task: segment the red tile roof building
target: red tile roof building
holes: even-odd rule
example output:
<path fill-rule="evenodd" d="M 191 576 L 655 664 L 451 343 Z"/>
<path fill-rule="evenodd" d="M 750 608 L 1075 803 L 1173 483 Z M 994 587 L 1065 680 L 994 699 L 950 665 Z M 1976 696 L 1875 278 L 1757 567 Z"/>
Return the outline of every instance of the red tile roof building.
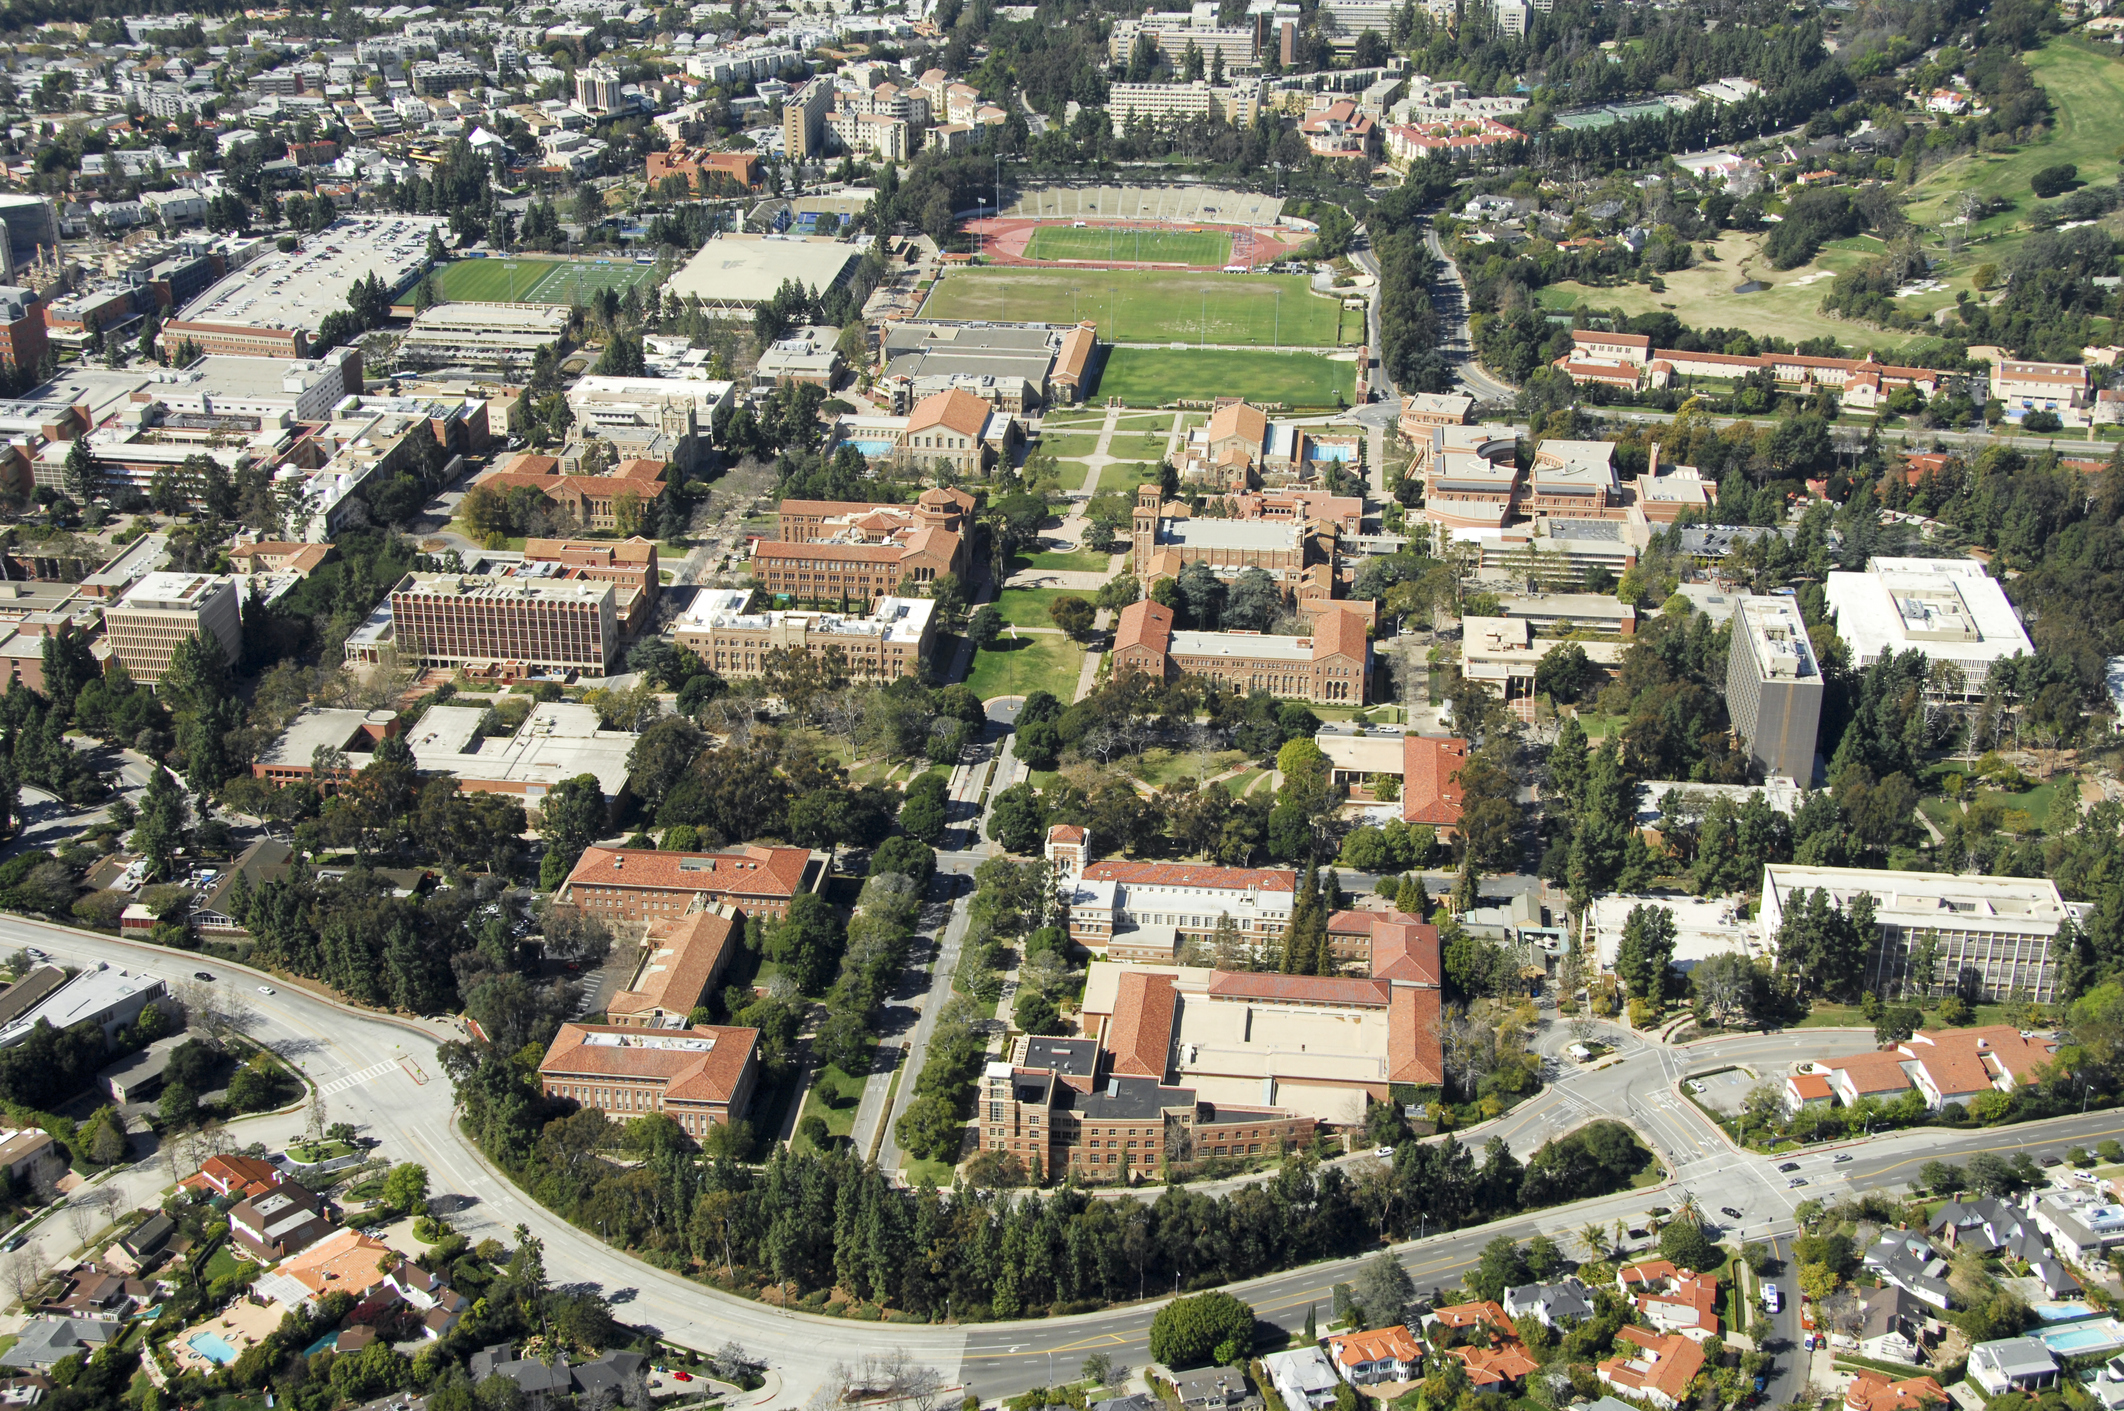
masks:
<path fill-rule="evenodd" d="M 563 475 L 558 458 L 525 452 L 513 458 L 507 465 L 476 480 L 475 487 L 486 486 L 504 495 L 521 487 L 535 490 L 587 529 L 618 529 L 620 504 L 630 499 L 638 511 L 649 506 L 664 490 L 664 463 L 655 460 L 633 459 L 619 462 L 607 476 Z"/>
<path fill-rule="evenodd" d="M 653 925 L 627 987 L 615 994 L 606 1005 L 607 1020 L 615 1025 L 665 1029 L 686 1027 L 694 1010 L 707 1003 L 736 949 L 741 918 L 734 908 L 697 911 L 676 921 Z"/>
<path fill-rule="evenodd" d="M 1929 1403 L 1946 1405 L 1949 1396 L 1934 1377 L 1922 1376 L 1893 1381 L 1880 1372 L 1859 1369 L 1846 1389 L 1843 1405 L 1847 1411 L 1917 1411 Z"/>
<path fill-rule="evenodd" d="M 1424 1318 L 1424 1327 L 1441 1326 L 1472 1337 L 1466 1344 L 1445 1349 L 1442 1355 L 1451 1355 L 1462 1362 L 1470 1383 L 1479 1391 L 1503 1391 L 1540 1367 L 1525 1350 L 1512 1321 L 1494 1300 L 1438 1308 Z"/>
<path fill-rule="evenodd" d="M 1440 953 L 1437 929 L 1414 916 L 1396 911 L 1349 910 L 1332 914 L 1326 926 L 1331 950 L 1339 964 L 1354 968 L 1377 979 L 1437 986 L 1440 976 Z"/>
<path fill-rule="evenodd" d="M 1463 795 L 1458 776 L 1466 760 L 1467 742 L 1461 738 L 1409 735 L 1404 738 L 1404 775 L 1402 783 L 1402 821 L 1433 826 L 1440 841 L 1451 841 L 1461 816 Z"/>
<path fill-rule="evenodd" d="M 217 1155 L 207 1158 L 200 1169 L 180 1183 L 187 1189 L 212 1191 L 224 1197 L 241 1198 L 276 1188 L 287 1179 L 286 1174 L 269 1161 L 237 1155 Z"/>
<path fill-rule="evenodd" d="M 547 1097 L 569 1099 L 621 1122 L 653 1112 L 665 1113 L 693 1138 L 704 1136 L 714 1125 L 744 1118 L 758 1076 L 757 1030 L 701 1025 L 675 1030 L 647 1030 L 614 1025 L 570 1024 L 564 1024 L 540 1065 L 541 1089 Z"/>
<path fill-rule="evenodd" d="M 1404 1324 L 1327 1338 L 1326 1346 L 1337 1373 L 1354 1386 L 1413 1381 L 1422 1374 L 1423 1347 Z"/>
<path fill-rule="evenodd" d="M 663 850 L 587 848 L 556 896 L 610 923 L 632 924 L 674 920 L 712 905 L 732 906 L 747 916 L 781 917 L 798 893 L 818 890 L 826 871 L 827 855 L 800 848 L 749 845 L 718 852 L 684 852 Z"/>
<path fill-rule="evenodd" d="M 1113 662 L 1115 672 L 1138 671 L 1167 682 L 1188 675 L 1204 677 L 1241 693 L 1259 689 L 1278 696 L 1316 703 L 1356 704 L 1367 699 L 1372 669 L 1372 651 L 1364 612 L 1325 602 L 1313 616 L 1310 637 L 1284 637 L 1245 632 L 1175 631 L 1172 610 L 1145 599 L 1123 610 L 1114 639 Z"/>
<path fill-rule="evenodd" d="M 1661 1411 L 1675 1411 L 1687 1398 L 1691 1384 L 1704 1365 L 1704 1355 L 1697 1343 L 1679 1333 L 1662 1335 L 1634 1326 L 1624 1326 L 1617 1331 L 1618 1356 L 1597 1364 L 1597 1379 L 1623 1396 L 1645 1401 Z"/>
<path fill-rule="evenodd" d="M 1716 1277 L 1678 1268 L 1669 1261 L 1659 1260 L 1623 1267 L 1617 1274 L 1617 1289 L 1626 1297 L 1632 1297 L 1638 1310 L 1659 1330 L 1676 1332 L 1699 1342 L 1720 1333 L 1720 1321 L 1717 1314 L 1718 1288 Z"/>

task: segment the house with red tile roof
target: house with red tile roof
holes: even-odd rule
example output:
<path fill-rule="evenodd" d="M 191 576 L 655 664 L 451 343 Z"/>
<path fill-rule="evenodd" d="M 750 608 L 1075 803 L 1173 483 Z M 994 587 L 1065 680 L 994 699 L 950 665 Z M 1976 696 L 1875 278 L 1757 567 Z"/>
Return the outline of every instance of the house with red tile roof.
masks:
<path fill-rule="evenodd" d="M 1622 1396 L 1641 1400 L 1662 1411 L 1674 1411 L 1686 1402 L 1691 1384 L 1704 1365 L 1704 1353 L 1695 1341 L 1678 1333 L 1660 1334 L 1628 1324 L 1617 1331 L 1616 1339 L 1619 1355 L 1596 1364 L 1598 1380 Z"/>
<path fill-rule="evenodd" d="M 1482 1392 L 1506 1392 L 1541 1365 L 1527 1353 L 1512 1321 L 1496 1301 L 1482 1301 L 1436 1309 L 1422 1319 L 1424 1328 L 1440 1327 L 1458 1333 L 1468 1340 L 1459 1345 L 1443 1349 L 1441 1353 L 1461 1360 L 1471 1386 Z"/>
<path fill-rule="evenodd" d="M 1325 1341 L 1334 1370 L 1346 1381 L 1357 1386 L 1415 1381 L 1422 1373 L 1423 1347 L 1405 1324 L 1334 1336 Z"/>
<path fill-rule="evenodd" d="M 1861 1369 L 1856 1371 L 1845 1392 L 1844 1403 L 1845 1411 L 1919 1411 L 1929 1404 L 1947 1405 L 1949 1397 L 1937 1380 L 1929 1375 L 1896 1380 L 1876 1371 Z"/>
<path fill-rule="evenodd" d="M 238 1155 L 217 1155 L 208 1157 L 199 1170 L 179 1183 L 187 1189 L 209 1191 L 222 1196 L 237 1199 L 276 1188 L 287 1179 L 285 1173 L 269 1161 Z"/>
<path fill-rule="evenodd" d="M 1827 1060 L 1816 1064 L 1816 1068 L 1823 1070 L 1832 1092 L 1846 1106 L 1852 1106 L 1862 1099 L 1893 1100 L 1913 1086 L 1906 1068 L 1907 1059 L 1898 1049 L 1863 1053 Z"/>
<path fill-rule="evenodd" d="M 667 850 L 587 847 L 556 896 L 609 923 L 635 924 L 674 921 L 711 906 L 729 906 L 747 916 L 782 917 L 797 894 L 818 890 L 826 877 L 827 854 L 802 848 L 748 845 L 717 852 L 687 852 Z"/>
<path fill-rule="evenodd" d="M 1617 1287 L 1657 1329 L 1679 1333 L 1698 1342 L 1719 1334 L 1721 1324 L 1717 1314 L 1718 1284 L 1715 1277 L 1676 1267 L 1669 1261 L 1659 1260 L 1623 1267 L 1617 1274 Z"/>

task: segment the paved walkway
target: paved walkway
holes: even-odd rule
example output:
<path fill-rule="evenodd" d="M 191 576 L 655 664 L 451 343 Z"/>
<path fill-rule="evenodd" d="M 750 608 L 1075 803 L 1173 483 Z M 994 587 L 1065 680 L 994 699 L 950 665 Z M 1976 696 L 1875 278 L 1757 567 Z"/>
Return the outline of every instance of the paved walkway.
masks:
<path fill-rule="evenodd" d="M 940 1012 L 950 998 L 953 980 L 969 918 L 970 892 L 954 900 L 932 965 L 930 986 L 922 1000 L 920 1015 L 909 1037 L 905 1069 L 886 1120 L 880 1124 L 875 1145 L 878 1167 L 889 1175 L 898 1173 L 905 1161 L 905 1154 L 898 1146 L 893 1126 L 914 1098 L 915 1089 Z"/>
<path fill-rule="evenodd" d="M 1005 584 L 1006 588 L 1053 588 L 1097 591 L 1112 577 L 1113 570 L 1110 566 L 1107 571 L 1065 570 L 1026 568 L 1012 574 Z"/>
<path fill-rule="evenodd" d="M 1118 428 L 1121 408 L 1117 405 L 1107 407 L 1106 419 L 1092 453 L 1087 457 L 1081 458 L 1088 467 L 1088 473 L 1080 492 L 1087 497 L 1097 494 L 1099 480 L 1104 468 L 1116 459 L 1109 454 L 1112 440 Z"/>

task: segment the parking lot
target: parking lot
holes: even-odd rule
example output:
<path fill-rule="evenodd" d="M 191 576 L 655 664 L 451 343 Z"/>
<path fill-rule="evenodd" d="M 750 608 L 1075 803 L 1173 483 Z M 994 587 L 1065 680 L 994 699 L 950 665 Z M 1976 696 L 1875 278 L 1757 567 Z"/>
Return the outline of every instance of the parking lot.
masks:
<path fill-rule="evenodd" d="M 1734 1115 L 1740 1111 L 1748 1091 L 1760 1081 L 1760 1075 L 1746 1067 L 1729 1067 L 1723 1071 L 1690 1075 L 1684 1080 L 1686 1088 L 1697 1101 L 1721 1114 Z"/>

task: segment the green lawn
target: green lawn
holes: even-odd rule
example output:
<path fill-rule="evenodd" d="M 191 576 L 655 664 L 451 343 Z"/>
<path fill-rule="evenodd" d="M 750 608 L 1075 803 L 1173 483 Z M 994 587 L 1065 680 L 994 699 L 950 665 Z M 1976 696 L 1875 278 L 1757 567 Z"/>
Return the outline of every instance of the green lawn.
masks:
<path fill-rule="evenodd" d="M 1005 634 L 991 648 L 977 652 L 966 684 L 983 700 L 1006 696 L 1024 696 L 1035 690 L 1047 690 L 1066 703 L 1074 698 L 1084 650 L 1072 640 L 1056 633 L 1030 634 L 1014 642 Z"/>
<path fill-rule="evenodd" d="M 1340 299 L 1313 296 L 1307 275 L 1188 274 L 1171 271 L 1100 271 L 973 267 L 954 270 L 939 280 L 920 311 L 923 318 L 1060 322 L 1095 321 L 1105 341 L 1161 343 L 1180 341 L 1284 347 L 1321 347 L 1363 341 L 1366 322 L 1361 314 L 1342 310 Z"/>
<path fill-rule="evenodd" d="M 564 260 L 512 258 L 452 261 L 437 269 L 437 278 L 444 300 L 459 302 L 586 303 L 599 288 L 610 287 L 619 290 L 654 281 L 655 267 L 616 260 Z"/>
<path fill-rule="evenodd" d="M 1139 485 L 1158 479 L 1158 463 L 1149 461 L 1119 461 L 1102 468 L 1095 493 L 1131 492 Z"/>
<path fill-rule="evenodd" d="M 2022 57 L 2051 98 L 2053 125 L 2045 138 L 2007 152 L 1971 152 L 1931 169 L 1916 183 L 1905 213 L 1920 232 L 1938 232 L 1956 213 L 1962 193 L 2015 199 L 2019 209 L 1992 216 L 1968 229 L 1978 242 L 2013 231 L 2038 204 L 2027 182 L 2034 171 L 2060 162 L 2078 165 L 2083 181 L 2114 171 L 2114 149 L 2117 142 L 2116 115 L 2124 109 L 2124 64 L 2113 54 L 2100 54 L 2067 39 L 2053 39 L 2039 50 Z M 1981 260 L 1996 260 L 2002 252 L 1996 245 L 1981 252 Z"/>
<path fill-rule="evenodd" d="M 1231 240 L 1228 234 L 1210 230 L 1183 231 L 1111 226 L 1082 228 L 1056 225 L 1037 228 L 1026 248 L 1026 259 L 1107 263 L 1158 263 L 1220 268 L 1230 262 Z"/>
<path fill-rule="evenodd" d="M 1860 352 L 1900 353 L 1938 341 L 1929 337 L 1879 330 L 1823 315 L 1818 309 L 1836 274 L 1861 266 L 1886 248 L 1870 236 L 1831 243 L 1807 265 L 1784 271 L 1771 270 L 1759 253 L 1762 236 L 1729 230 L 1714 244 L 1719 258 L 1661 276 L 1666 288 L 1658 293 L 1635 282 L 1606 288 L 1567 281 L 1544 287 L 1538 294 L 1544 308 L 1560 313 L 1582 304 L 1600 313 L 1619 308 L 1629 316 L 1666 310 L 1693 328 L 1726 327 L 1798 341 L 1827 334 Z M 1914 311 L 1953 300 L 1953 289 L 1904 302 Z M 1734 293 L 1735 286 L 1753 279 L 1770 287 L 1746 294 Z"/>
<path fill-rule="evenodd" d="M 1076 596 L 1088 599 L 1093 595 L 1077 590 L 1042 588 L 1005 589 L 995 604 L 1004 622 L 1021 627 L 1054 628 L 1050 612 L 1052 603 L 1063 596 Z"/>
<path fill-rule="evenodd" d="M 830 1063 L 820 1070 L 812 1087 L 808 1090 L 799 1120 L 814 1115 L 823 1117 L 832 1138 L 850 1137 L 866 1078 L 850 1075 Z M 826 1101 L 829 1096 L 835 1100 L 832 1106 Z"/>
<path fill-rule="evenodd" d="M 1250 787 L 1269 771 L 1259 769 L 1250 769 L 1223 781 L 1223 786 L 1234 797 L 1243 796 Z"/>
<path fill-rule="evenodd" d="M 1112 556 L 1085 550 L 1072 551 L 1050 551 L 1015 555 L 1010 562 L 1012 572 L 1027 568 L 1052 571 L 1106 572 Z"/>
<path fill-rule="evenodd" d="M 1334 407 L 1347 405 L 1353 389 L 1356 370 L 1352 363 L 1338 362 L 1322 354 L 1243 350 L 1203 350 L 1114 347 L 1108 354 L 1094 395 L 1117 398 L 1130 405 L 1161 406 L 1182 399 L 1206 399 L 1213 396 L 1237 396 L 1258 404 L 1280 403 L 1293 407 Z"/>

